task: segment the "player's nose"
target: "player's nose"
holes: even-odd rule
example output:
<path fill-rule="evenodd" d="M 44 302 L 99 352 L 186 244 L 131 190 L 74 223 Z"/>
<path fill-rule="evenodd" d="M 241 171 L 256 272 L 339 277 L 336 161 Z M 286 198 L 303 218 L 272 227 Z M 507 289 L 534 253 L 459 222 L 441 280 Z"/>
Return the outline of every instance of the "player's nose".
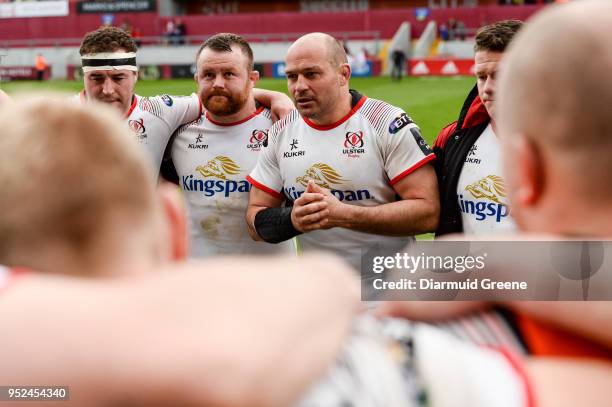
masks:
<path fill-rule="evenodd" d="M 297 79 L 295 82 L 295 89 L 297 93 L 300 93 L 308 89 L 308 85 L 306 80 L 305 79 L 302 75 L 298 75 Z"/>
<path fill-rule="evenodd" d="M 213 87 L 218 88 L 224 88 L 225 82 L 225 81 L 222 75 L 216 75 L 213 82 Z"/>
<path fill-rule="evenodd" d="M 112 78 L 106 78 L 103 83 L 103 85 L 102 90 L 104 94 L 112 94 L 114 91 L 113 83 L 111 79 Z"/>
<path fill-rule="evenodd" d="M 484 87 L 485 94 L 486 93 L 490 95 L 493 95 L 495 90 L 495 79 L 490 77 L 486 80 Z"/>

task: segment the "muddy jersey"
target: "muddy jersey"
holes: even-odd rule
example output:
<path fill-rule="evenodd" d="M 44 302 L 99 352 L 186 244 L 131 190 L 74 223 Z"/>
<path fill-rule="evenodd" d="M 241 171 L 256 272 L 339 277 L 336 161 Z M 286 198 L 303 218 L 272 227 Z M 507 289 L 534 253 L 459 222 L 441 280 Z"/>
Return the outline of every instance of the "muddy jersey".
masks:
<path fill-rule="evenodd" d="M 393 202 L 399 199 L 393 186 L 402 179 L 435 157 L 422 137 L 418 128 L 403 110 L 381 101 L 367 98 L 353 93 L 354 107 L 343 119 L 331 125 L 319 126 L 300 116 L 296 109 L 271 128 L 268 137 L 268 147 L 263 150 L 257 165 L 248 178 L 254 186 L 278 198 L 294 201 L 304 192 L 309 180 L 328 190 L 342 202 L 349 204 L 370 207 Z M 298 237 L 298 249 L 304 251 L 323 250 L 337 253 L 357 269 L 360 269 L 361 255 L 373 248 L 377 249 L 377 253 L 394 252 L 415 238 L 383 236 L 339 228 L 309 232 Z"/>
<path fill-rule="evenodd" d="M 190 222 L 190 231 L 192 243 L 192 256 L 199 257 L 220 254 L 262 254 L 286 252 L 295 252 L 294 241 L 289 241 L 278 244 L 253 241 L 249 235 L 245 218 L 251 184 L 245 178 L 256 164 L 258 156 L 267 140 L 268 129 L 272 124 L 270 110 L 259 107 L 254 114 L 238 122 L 229 124 L 218 123 L 209 118 L 206 111 L 196 122 L 180 127 L 173 138 L 171 149 L 171 156 L 179 178 L 179 184 L 185 196 Z"/>
<path fill-rule="evenodd" d="M 125 116 L 130 129 L 134 134 L 138 142 L 144 146 L 157 174 L 159 172 L 166 147 L 172 135 L 180 126 L 195 120 L 202 114 L 202 103 L 195 93 L 189 96 L 172 96 L 166 95 L 147 97 L 134 95 L 133 102 Z M 80 95 L 82 101 L 87 98 L 83 90 Z"/>

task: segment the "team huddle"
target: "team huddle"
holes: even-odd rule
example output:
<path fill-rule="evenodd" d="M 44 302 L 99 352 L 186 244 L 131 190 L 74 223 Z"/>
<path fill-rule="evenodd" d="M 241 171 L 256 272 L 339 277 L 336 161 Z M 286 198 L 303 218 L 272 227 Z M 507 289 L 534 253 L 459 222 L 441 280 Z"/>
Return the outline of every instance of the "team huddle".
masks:
<path fill-rule="evenodd" d="M 204 41 L 196 55 L 195 91 L 191 96 L 139 96 L 133 91 L 138 77 L 137 46 L 127 32 L 105 27 L 85 35 L 80 48 L 85 89 L 73 100 L 46 98 L 0 102 L 0 195 L 0 321 L 12 334 L 0 337 L 0 359 L 15 367 L 29 356 L 26 350 L 38 346 L 53 357 L 30 362 L 25 369 L 0 369 L 0 383 L 68 383 L 74 405 L 191 405 L 335 407 L 450 406 L 606 405 L 611 378 L 612 337 L 606 328 L 612 319 L 609 303 L 383 303 L 373 312 L 364 312 L 358 301 L 357 277 L 364 253 L 374 248 L 383 256 L 395 254 L 421 234 L 528 232 L 590 237 L 609 237 L 609 190 L 575 175 L 577 164 L 594 179 L 610 170 L 610 129 L 605 109 L 612 100 L 612 88 L 606 78 L 612 55 L 600 33 L 610 33 L 610 4 L 593 0 L 552 8 L 525 25 L 512 19 L 481 27 L 475 38 L 475 83 L 455 122 L 442 130 L 431 148 L 408 112 L 349 88 L 351 72 L 343 46 L 328 34 L 310 33 L 292 43 L 285 56 L 288 96 L 258 88 L 251 47 L 240 35 L 219 33 Z M 585 63 L 589 77 L 580 77 L 570 66 L 591 51 L 580 38 L 599 48 L 598 62 Z M 54 323 L 41 323 L 40 314 L 59 316 Z M 43 345 L 36 342 L 39 326 L 48 335 Z M 553 96 L 562 84 L 568 92 L 564 99 Z M 117 339 L 97 341 L 115 330 Z M 23 309 L 18 319 L 10 309 Z M 571 377 L 575 387 L 562 386 Z"/>

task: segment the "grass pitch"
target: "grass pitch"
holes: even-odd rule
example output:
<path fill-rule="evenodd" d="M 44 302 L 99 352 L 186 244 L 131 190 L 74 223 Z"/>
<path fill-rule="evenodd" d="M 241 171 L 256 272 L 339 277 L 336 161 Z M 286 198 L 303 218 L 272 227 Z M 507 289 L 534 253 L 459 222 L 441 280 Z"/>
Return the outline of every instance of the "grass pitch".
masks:
<path fill-rule="evenodd" d="M 373 78 L 355 78 L 351 80 L 351 87 L 370 97 L 383 100 L 391 104 L 403 108 L 421 128 L 424 137 L 430 144 L 434 140 L 440 129 L 457 118 L 462 104 L 467 94 L 476 81 L 470 77 L 413 77 L 405 78 L 400 82 L 392 82 L 389 77 L 375 77 Z M 150 96 L 159 94 L 186 95 L 196 90 L 194 80 L 182 79 L 173 80 L 143 81 L 138 82 L 136 88 L 137 93 L 144 96 Z M 23 81 L 16 81 L 2 84 L 1 88 L 8 93 L 13 94 L 23 91 L 34 91 L 43 89 L 64 91 L 76 93 L 82 89 L 82 83 L 73 81 L 54 81 L 45 82 Z M 261 88 L 287 92 L 286 81 L 281 79 L 261 79 L 256 86 Z"/>

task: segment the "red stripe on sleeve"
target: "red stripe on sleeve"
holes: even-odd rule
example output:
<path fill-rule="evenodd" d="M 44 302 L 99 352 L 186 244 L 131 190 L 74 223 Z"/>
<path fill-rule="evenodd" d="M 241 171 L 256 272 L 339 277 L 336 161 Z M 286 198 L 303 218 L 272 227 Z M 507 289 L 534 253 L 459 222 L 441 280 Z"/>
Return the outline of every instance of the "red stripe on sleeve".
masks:
<path fill-rule="evenodd" d="M 394 185 L 402 179 L 404 178 L 425 164 L 435 159 L 435 155 L 432 153 L 421 160 L 409 168 L 390 180 L 390 185 Z"/>
<path fill-rule="evenodd" d="M 285 200 L 284 196 L 280 193 L 262 184 L 255 180 L 254 180 L 250 175 L 246 177 L 246 180 L 258 189 L 263 191 L 269 194 L 278 199 L 280 199 Z"/>

